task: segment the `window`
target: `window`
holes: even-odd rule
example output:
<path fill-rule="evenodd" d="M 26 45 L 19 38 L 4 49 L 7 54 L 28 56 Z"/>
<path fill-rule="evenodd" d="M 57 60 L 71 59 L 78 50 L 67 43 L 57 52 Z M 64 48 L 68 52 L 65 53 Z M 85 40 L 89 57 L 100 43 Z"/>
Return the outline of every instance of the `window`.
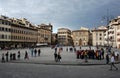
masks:
<path fill-rule="evenodd" d="M 4 21 L 2 21 L 2 24 L 4 24 Z"/>
<path fill-rule="evenodd" d="M 2 33 L 2 39 L 4 39 L 4 35 Z"/>
<path fill-rule="evenodd" d="M 7 35 L 5 35 L 5 39 L 7 39 Z"/>
<path fill-rule="evenodd" d="M 101 36 L 99 39 L 100 40 L 102 40 Z"/>
<path fill-rule="evenodd" d="M 9 39 L 11 39 L 11 36 L 9 36 Z"/>
<path fill-rule="evenodd" d="M 9 29 L 5 28 L 5 31 L 8 32 L 8 30 Z"/>
<path fill-rule="evenodd" d="M 2 31 L 4 31 L 4 28 L 2 26 Z"/>

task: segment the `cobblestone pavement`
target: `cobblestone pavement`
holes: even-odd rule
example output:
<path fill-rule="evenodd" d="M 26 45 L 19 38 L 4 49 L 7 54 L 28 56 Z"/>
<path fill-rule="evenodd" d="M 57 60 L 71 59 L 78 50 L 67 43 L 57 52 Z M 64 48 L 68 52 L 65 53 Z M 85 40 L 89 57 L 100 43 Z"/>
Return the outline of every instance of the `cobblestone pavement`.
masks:
<path fill-rule="evenodd" d="M 69 66 L 64 65 L 60 66 L 62 65 L 47 65 L 37 64 L 17 63 L 0 63 L 0 78 L 119 78 L 120 76 L 120 70 L 115 70 L 115 69 L 111 71 L 109 71 L 110 67 L 109 65 L 98 65 L 92 66 L 94 65 L 90 66 L 71 66 L 67 65 Z M 120 67 L 120 64 L 116 64 L 117 67 Z"/>

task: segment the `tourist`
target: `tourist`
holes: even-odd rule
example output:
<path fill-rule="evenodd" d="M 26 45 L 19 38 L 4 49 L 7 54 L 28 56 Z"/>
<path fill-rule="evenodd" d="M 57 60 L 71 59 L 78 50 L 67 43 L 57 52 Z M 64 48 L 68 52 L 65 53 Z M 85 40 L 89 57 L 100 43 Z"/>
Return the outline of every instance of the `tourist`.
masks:
<path fill-rule="evenodd" d="M 58 55 L 58 62 L 60 62 L 61 58 L 61 54 L 60 54 L 62 50 L 63 49 L 59 48 Z"/>
<path fill-rule="evenodd" d="M 20 51 L 18 51 L 18 56 L 17 56 L 19 60 L 20 58 Z"/>
<path fill-rule="evenodd" d="M 2 55 L 2 61 L 0 62 L 4 63 L 5 62 L 4 53 Z"/>
<path fill-rule="evenodd" d="M 41 52 L 40 48 L 39 50 L 38 48 L 38 56 L 40 56 Z"/>
<path fill-rule="evenodd" d="M 27 51 L 25 51 L 25 55 L 24 59 L 29 59 L 29 57 Z"/>
<path fill-rule="evenodd" d="M 58 57 L 57 52 L 54 52 L 54 57 L 56 63 L 58 61 Z"/>
<path fill-rule="evenodd" d="M 113 53 L 112 52 L 111 59 L 111 68 L 110 69 L 111 71 L 113 66 L 117 71 L 119 69 L 114 65 L 115 61 L 115 58 L 113 57 L 115 57 Z"/>
<path fill-rule="evenodd" d="M 6 55 L 6 60 L 8 63 L 8 60 L 9 52 L 8 52 L 4 55 Z"/>
<path fill-rule="evenodd" d="M 109 55 L 110 54 L 106 53 L 106 64 L 109 64 Z"/>
<path fill-rule="evenodd" d="M 104 50 L 105 49 L 101 48 L 101 54 L 103 60 L 104 58 Z"/>
<path fill-rule="evenodd" d="M 34 50 L 35 57 L 36 57 L 37 51 L 37 49 Z"/>
<path fill-rule="evenodd" d="M 80 57 L 79 53 L 80 55 L 79 51 L 80 52 L 79 50 L 76 51 L 76 55 L 77 57 L 75 58 L 79 59 Z"/>

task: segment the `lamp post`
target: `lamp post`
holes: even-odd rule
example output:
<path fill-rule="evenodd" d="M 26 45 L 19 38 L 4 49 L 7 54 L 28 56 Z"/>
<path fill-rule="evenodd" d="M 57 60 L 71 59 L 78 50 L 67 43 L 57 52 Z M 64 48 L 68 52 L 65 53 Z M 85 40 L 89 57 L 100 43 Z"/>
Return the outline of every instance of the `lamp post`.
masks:
<path fill-rule="evenodd" d="M 106 26 L 108 30 L 107 35 L 107 46 L 111 46 L 109 44 L 109 33 L 110 35 L 109 30 L 110 28 L 109 23 L 112 18 L 113 18 L 112 14 L 111 16 L 108 8 L 107 10 L 107 15 L 103 17 L 103 20 L 105 20 L 107 25 Z"/>

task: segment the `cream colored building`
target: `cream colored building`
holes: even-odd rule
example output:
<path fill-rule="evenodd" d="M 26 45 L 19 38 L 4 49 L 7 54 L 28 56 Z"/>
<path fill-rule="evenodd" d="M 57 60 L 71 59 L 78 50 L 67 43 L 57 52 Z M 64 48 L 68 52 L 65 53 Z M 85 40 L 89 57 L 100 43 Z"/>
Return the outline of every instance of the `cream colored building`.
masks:
<path fill-rule="evenodd" d="M 107 33 L 105 33 L 107 30 L 108 29 L 104 26 L 99 26 L 101 27 L 97 27 L 99 28 L 97 29 L 92 30 L 92 42 L 93 46 L 99 46 L 97 45 L 101 46 L 105 46 L 105 34 Z"/>
<path fill-rule="evenodd" d="M 58 44 L 61 45 L 68 46 L 69 45 L 73 45 L 71 34 L 71 30 L 67 28 L 59 28 L 57 33 L 58 35 Z"/>
<path fill-rule="evenodd" d="M 35 26 L 33 25 L 28 21 L 26 21 L 28 20 L 24 18 L 24 19 L 11 18 L 4 16 L 0 16 L 0 44 L 1 44 L 0 46 L 2 49 L 7 48 L 13 48 L 11 47 L 15 48 L 22 47 L 26 47 L 35 46 L 37 42 L 37 30 Z"/>
<path fill-rule="evenodd" d="M 51 44 L 52 31 L 53 27 L 52 29 L 53 26 L 50 23 L 49 25 L 43 24 L 37 26 L 31 23 L 26 19 L 24 18 L 20 19 L 16 18 L 11 18 L 4 16 L 0 16 L 0 45 L 1 43 L 0 48 L 4 48 L 3 49 L 7 47 L 19 48 L 20 47 L 32 47 L 36 46 L 37 43 L 47 44 Z"/>
<path fill-rule="evenodd" d="M 108 31 L 109 35 L 108 33 L 109 39 L 109 44 L 110 46 L 120 48 L 120 16 L 118 16 L 118 17 L 111 20 L 109 24 L 109 29 Z"/>
<path fill-rule="evenodd" d="M 15 48 L 20 47 L 28 47 L 35 46 L 37 42 L 37 29 L 34 27 L 36 26 L 33 26 L 30 22 L 28 25 L 28 21 L 26 25 L 26 22 L 23 22 L 27 20 L 27 19 L 24 20 L 13 18 L 11 20 L 11 43 L 12 41 L 11 47 L 17 47 Z"/>
<path fill-rule="evenodd" d="M 5 48 L 10 46 L 11 36 L 11 25 L 10 21 L 8 17 L 4 16 L 1 15 L 0 18 L 0 48 Z"/>
<path fill-rule="evenodd" d="M 51 44 L 52 32 L 53 27 L 50 23 L 49 25 L 44 24 L 40 24 L 42 25 L 38 25 L 37 30 L 38 28 L 38 39 L 37 44 L 46 44 L 50 45 Z"/>
<path fill-rule="evenodd" d="M 90 33 L 88 28 L 81 27 L 80 30 L 76 30 L 72 31 L 72 35 L 73 41 L 75 46 L 83 46 L 88 45 L 89 39 L 89 35 Z"/>

